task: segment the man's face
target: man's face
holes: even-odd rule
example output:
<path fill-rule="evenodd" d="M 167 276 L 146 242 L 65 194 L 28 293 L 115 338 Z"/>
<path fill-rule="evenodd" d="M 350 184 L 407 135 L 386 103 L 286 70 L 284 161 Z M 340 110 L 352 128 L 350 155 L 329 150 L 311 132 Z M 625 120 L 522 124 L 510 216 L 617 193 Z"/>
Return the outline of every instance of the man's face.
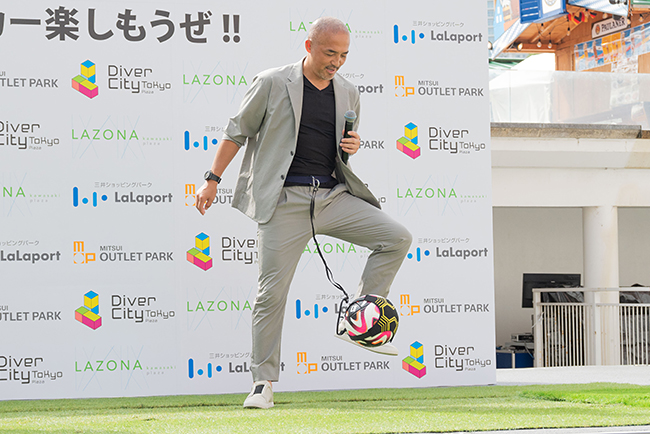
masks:
<path fill-rule="evenodd" d="M 335 33 L 327 33 L 323 35 L 316 41 L 306 40 L 306 48 L 308 52 L 310 70 L 321 80 L 332 80 L 336 72 L 345 62 L 349 47 L 350 38 L 348 33 L 340 32 Z"/>

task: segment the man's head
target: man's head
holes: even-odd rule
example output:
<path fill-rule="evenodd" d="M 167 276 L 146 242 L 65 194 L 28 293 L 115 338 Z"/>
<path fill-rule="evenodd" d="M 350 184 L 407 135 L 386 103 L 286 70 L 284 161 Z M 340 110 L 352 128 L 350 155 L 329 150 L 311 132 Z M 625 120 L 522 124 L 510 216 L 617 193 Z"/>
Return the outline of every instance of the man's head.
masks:
<path fill-rule="evenodd" d="M 348 27 L 341 21 L 332 17 L 321 17 L 314 22 L 310 28 L 305 45 L 308 55 L 304 66 L 306 75 L 311 79 L 315 76 L 319 80 L 324 81 L 331 80 L 337 71 L 345 62 L 349 47 L 350 37 Z"/>

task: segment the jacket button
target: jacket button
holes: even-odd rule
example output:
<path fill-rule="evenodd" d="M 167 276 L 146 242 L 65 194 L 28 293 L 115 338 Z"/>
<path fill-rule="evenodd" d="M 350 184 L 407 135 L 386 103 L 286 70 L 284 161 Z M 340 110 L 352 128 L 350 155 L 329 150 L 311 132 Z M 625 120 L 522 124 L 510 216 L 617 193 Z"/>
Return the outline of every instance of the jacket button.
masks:
<path fill-rule="evenodd" d="M 279 177 L 283 180 L 286 178 L 284 177 L 286 176 L 282 175 Z"/>
<path fill-rule="evenodd" d="M 294 155 L 294 151 L 290 151 L 290 155 L 293 156 Z"/>

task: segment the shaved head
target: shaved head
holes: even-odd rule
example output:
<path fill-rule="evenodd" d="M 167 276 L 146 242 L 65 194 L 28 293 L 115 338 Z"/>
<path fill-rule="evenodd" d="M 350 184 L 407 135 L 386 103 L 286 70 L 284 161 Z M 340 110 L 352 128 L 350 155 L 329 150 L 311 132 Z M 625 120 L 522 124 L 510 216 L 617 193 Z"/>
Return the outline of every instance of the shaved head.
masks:
<path fill-rule="evenodd" d="M 324 35 L 342 33 L 349 34 L 349 31 L 346 25 L 339 19 L 332 17 L 321 17 L 312 23 L 308 33 L 307 39 L 312 41 L 312 43 L 318 44 L 322 42 Z"/>

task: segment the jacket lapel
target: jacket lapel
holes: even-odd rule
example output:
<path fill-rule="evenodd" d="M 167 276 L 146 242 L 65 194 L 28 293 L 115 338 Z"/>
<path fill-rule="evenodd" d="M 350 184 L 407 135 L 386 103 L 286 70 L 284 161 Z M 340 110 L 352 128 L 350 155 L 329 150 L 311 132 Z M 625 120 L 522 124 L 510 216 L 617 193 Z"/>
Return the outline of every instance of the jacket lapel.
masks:
<path fill-rule="evenodd" d="M 295 133 L 296 141 L 298 136 L 302 110 L 303 92 L 303 73 L 302 64 L 303 60 L 302 60 L 294 65 L 287 79 L 287 85 L 286 85 L 294 115 L 295 123 Z"/>
<path fill-rule="evenodd" d="M 334 91 L 335 95 L 336 117 L 335 121 L 336 125 L 336 135 L 337 153 L 341 156 L 342 152 L 342 148 L 338 145 L 341 141 L 345 122 L 343 114 L 348 110 L 349 106 L 348 94 L 345 90 L 338 75 L 335 75 L 333 79 Z"/>

